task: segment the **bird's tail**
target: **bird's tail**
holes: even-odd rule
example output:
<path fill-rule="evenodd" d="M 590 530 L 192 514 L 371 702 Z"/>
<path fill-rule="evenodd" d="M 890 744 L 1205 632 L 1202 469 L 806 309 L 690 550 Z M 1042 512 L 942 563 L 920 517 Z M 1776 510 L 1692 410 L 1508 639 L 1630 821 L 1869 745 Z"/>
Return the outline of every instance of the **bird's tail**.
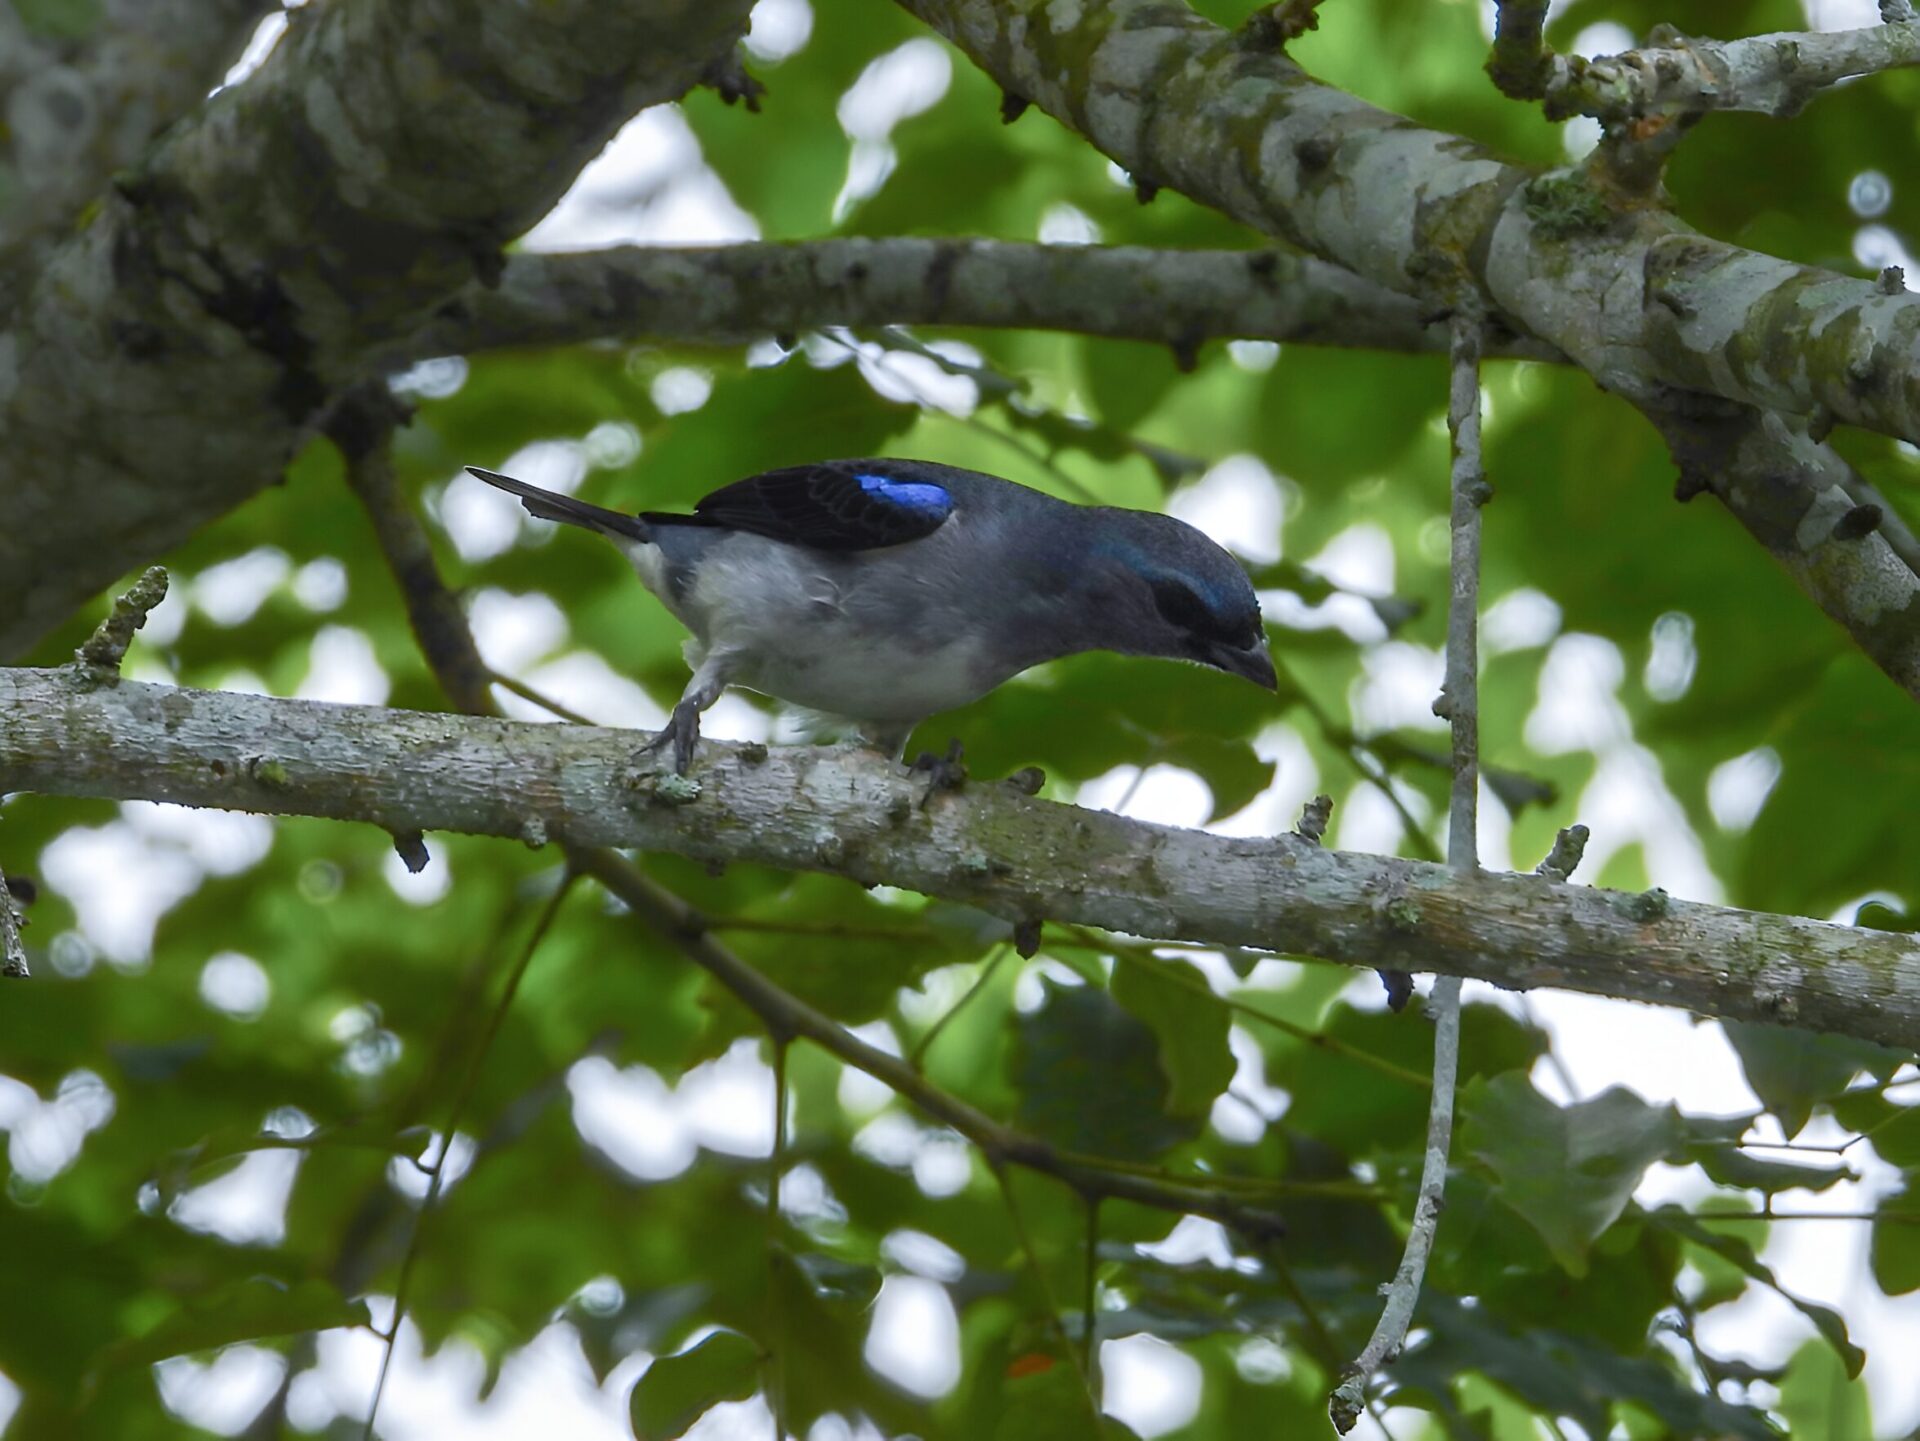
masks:
<path fill-rule="evenodd" d="M 650 526 L 639 518 L 589 503 L 561 493 L 544 490 L 508 476 L 473 466 L 466 466 L 467 473 L 482 481 L 519 497 L 526 510 L 536 517 L 580 526 L 614 537 L 648 543 L 653 539 Z"/>

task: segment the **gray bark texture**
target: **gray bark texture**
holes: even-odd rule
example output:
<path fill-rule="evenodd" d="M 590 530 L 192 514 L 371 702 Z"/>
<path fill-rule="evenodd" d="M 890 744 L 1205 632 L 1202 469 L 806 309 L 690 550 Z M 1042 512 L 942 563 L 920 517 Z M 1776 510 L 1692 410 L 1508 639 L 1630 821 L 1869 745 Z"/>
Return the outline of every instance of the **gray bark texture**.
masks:
<path fill-rule="evenodd" d="M 1385 288 L 1442 308 L 1469 286 L 1493 322 L 1563 353 L 1687 446 L 1689 467 L 1895 682 L 1920 699 L 1920 579 L 1884 534 L 1826 524 L 1828 512 L 1859 486 L 1859 478 L 1832 449 L 1805 437 L 1777 446 L 1772 438 L 1807 426 L 1761 426 L 1757 415 L 1730 426 L 1723 405 L 1700 407 L 1689 396 L 1839 420 L 1920 443 L 1920 296 L 1701 239 L 1639 189 L 1630 158 L 1608 145 L 1587 169 L 1543 174 L 1503 162 L 1461 137 L 1427 129 L 1317 81 L 1251 30 L 1231 33 L 1178 5 L 1146 0 L 1069 7 L 1030 0 L 899 0 L 905 8 L 949 37 L 1003 87 L 1079 132 L 1140 181 L 1173 188 Z"/>
<path fill-rule="evenodd" d="M 1261 948 L 1358 966 L 1411 969 L 1485 979 L 1509 988 L 1559 987 L 1909 1046 L 1920 1025 L 1920 938 L 1569 884 L 1542 876 L 1459 872 L 1439 865 L 1327 850 L 1297 836 L 1228 839 L 1030 798 L 1008 786 L 984 782 L 918 807 L 923 786 L 878 757 L 828 748 L 703 745 L 689 785 L 641 755 L 635 732 L 327 704 L 129 683 L 73 665 L 56 670 L 0 669 L 0 771 L 20 790 L 362 821 L 399 833 L 436 830 L 673 852 L 707 862 L 746 861 L 894 885 L 973 904 L 1013 921 L 1070 921 L 1158 939 Z"/>
<path fill-rule="evenodd" d="M 887 237 L 693 247 L 621 247 L 587 253 L 513 256 L 497 287 L 470 286 L 451 307 L 391 351 L 391 364 L 490 348 L 614 339 L 726 344 L 819 326 L 1023 327 L 1146 341 L 1184 349 L 1215 338 L 1250 338 L 1397 351 L 1441 351 L 1447 331 L 1415 301 L 1321 261 L 1275 250 L 1173 251 L 1134 247 L 1065 246 L 975 239 Z M 1549 346 L 1510 340 L 1498 354 L 1561 361 Z"/>
<path fill-rule="evenodd" d="M 503 244 L 532 225 L 635 110 L 685 93 L 744 31 L 749 0 L 556 0 L 524 5 L 472 0 L 357 0 L 292 12 L 289 32 L 259 72 L 172 128 L 140 169 L 126 173 L 41 266 L 0 336 L 0 489 L 10 509 L 0 536 L 0 656 L 16 654 L 134 563 L 158 555 L 277 477 L 334 395 L 362 376 L 368 348 L 413 331 L 470 280 L 498 277 Z"/>
<path fill-rule="evenodd" d="M 203 100 L 225 75 L 260 18 L 279 7 L 277 0 L 108 0 L 97 7 L 38 8 L 36 30 L 13 4 L 0 6 L 0 213 L 0 313 L 8 308 L 21 284 L 114 171 L 132 165 L 155 134 Z"/>

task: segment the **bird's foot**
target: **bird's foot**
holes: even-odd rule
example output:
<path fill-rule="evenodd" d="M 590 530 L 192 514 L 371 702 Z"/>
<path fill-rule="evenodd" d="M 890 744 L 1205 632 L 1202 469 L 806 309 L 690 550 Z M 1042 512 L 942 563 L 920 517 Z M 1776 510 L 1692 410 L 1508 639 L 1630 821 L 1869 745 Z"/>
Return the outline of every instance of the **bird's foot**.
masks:
<path fill-rule="evenodd" d="M 966 782 L 968 775 L 963 759 L 964 752 L 961 740 L 956 737 L 951 738 L 944 757 L 929 751 L 922 751 L 909 766 L 909 775 L 926 774 L 929 783 L 918 804 L 924 810 L 934 794 L 940 790 L 956 791 L 962 788 Z"/>
<path fill-rule="evenodd" d="M 699 737 L 700 709 L 693 701 L 684 700 L 675 706 L 665 727 L 651 740 L 641 747 L 636 756 L 647 756 L 672 745 L 675 772 L 684 776 L 690 765 L 694 748 Z"/>

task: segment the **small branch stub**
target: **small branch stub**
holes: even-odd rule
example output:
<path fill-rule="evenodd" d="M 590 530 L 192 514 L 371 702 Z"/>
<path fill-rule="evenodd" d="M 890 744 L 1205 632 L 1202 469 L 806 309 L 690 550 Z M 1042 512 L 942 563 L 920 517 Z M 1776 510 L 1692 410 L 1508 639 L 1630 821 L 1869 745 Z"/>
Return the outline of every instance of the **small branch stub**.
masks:
<path fill-rule="evenodd" d="M 1330 819 L 1333 802 L 1329 795 L 1322 794 L 1316 796 L 1306 804 L 1294 833 L 1318 846 L 1323 842 Z"/>
<path fill-rule="evenodd" d="M 168 589 L 168 574 L 162 566 L 151 566 L 114 604 L 110 614 L 76 653 L 76 661 L 94 672 L 117 675 L 134 633 L 143 626 L 147 616 L 164 598 Z"/>
<path fill-rule="evenodd" d="M 1590 833 L 1584 824 L 1576 824 L 1560 830 L 1550 851 L 1536 868 L 1536 874 L 1554 881 L 1565 882 L 1581 862 Z"/>
<path fill-rule="evenodd" d="M 422 831 L 417 830 L 393 833 L 393 842 L 395 850 L 410 874 L 420 874 L 431 861 Z"/>

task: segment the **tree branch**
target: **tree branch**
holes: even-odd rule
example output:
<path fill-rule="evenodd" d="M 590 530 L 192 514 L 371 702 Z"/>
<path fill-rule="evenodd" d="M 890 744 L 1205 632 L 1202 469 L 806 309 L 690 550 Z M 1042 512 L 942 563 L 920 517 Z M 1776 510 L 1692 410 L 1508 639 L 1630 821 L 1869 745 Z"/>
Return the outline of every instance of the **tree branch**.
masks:
<path fill-rule="evenodd" d="M 1842 31 L 1777 33 L 1726 41 L 1678 36 L 1657 45 L 1604 57 L 1552 56 L 1544 90 L 1545 112 L 1554 119 L 1586 114 L 1612 126 L 1648 116 L 1696 114 L 1711 110 L 1750 111 L 1785 117 L 1794 114 L 1821 90 L 1849 77 L 1920 64 L 1920 25 L 1909 22 Z"/>
<path fill-rule="evenodd" d="M 337 391 L 360 378 L 363 351 L 411 331 L 467 281 L 498 276 L 501 246 L 532 224 L 635 109 L 683 94 L 744 28 L 749 0 L 553 0 L 537 5 L 361 0 L 297 11 L 284 40 L 258 72 L 170 130 L 141 170 L 122 177 L 88 222 L 51 253 L 0 340 L 1 493 L 8 495 L 8 524 L 0 533 L 0 656 L 16 653 L 132 564 L 161 552 L 274 479 Z"/>
<path fill-rule="evenodd" d="M 1437 865 L 1321 849 L 1298 837 L 1230 838 L 1165 827 L 1027 797 L 1011 786 L 977 785 L 918 809 L 920 788 L 883 761 L 817 748 L 704 747 L 691 802 L 648 760 L 635 761 L 639 737 L 625 730 L 519 723 L 95 680 L 71 669 L 0 671 L 0 766 L 16 789 L 363 821 L 392 831 L 445 830 L 518 838 L 538 831 L 576 845 L 633 847 L 836 874 L 972 903 L 1009 917 L 1073 921 L 1143 936 L 1266 949 L 1374 968 L 1410 967 L 1523 989 L 1547 985 L 1909 1045 L 1920 1030 L 1920 941 L 1907 935 L 1562 884 L 1529 874 L 1458 876 Z"/>
<path fill-rule="evenodd" d="M 1028 24 L 1028 10 L 987 0 L 898 0 L 907 9 L 949 37 L 1008 92 L 1024 96 L 1083 135 L 1137 178 L 1168 186 L 1388 288 L 1439 304 L 1463 276 L 1490 320 L 1545 342 L 1650 413 L 1671 404 L 1674 387 L 1802 415 L 1816 412 L 1920 442 L 1920 298 L 1700 239 L 1666 212 L 1608 186 L 1599 174 L 1543 174 L 1500 162 L 1461 137 L 1425 129 L 1312 79 L 1286 56 L 1259 50 L 1175 3 L 1135 0 L 1050 12 L 1050 24 Z M 1847 574 L 1874 576 L 1871 596 L 1819 566 L 1788 566 L 1819 602 L 1908 693 L 1920 699 L 1920 587 L 1883 537 L 1868 531 L 1848 559 Z M 1735 514 L 1766 543 L 1775 538 L 1764 514 L 1735 506 Z M 1770 469 L 1787 470 L 1795 458 L 1776 455 Z"/>
<path fill-rule="evenodd" d="M 276 0 L 111 0 L 99 6 L 71 5 L 60 16 L 60 33 L 34 33 L 18 5 L 0 6 L 0 108 L 8 121 L 0 130 L 6 186 L 0 209 L 0 315 L 9 311 L 25 278 L 84 204 L 94 198 L 110 173 L 135 163 L 154 135 L 201 100 L 220 82 L 264 13 L 280 8 Z M 65 32 L 71 24 L 88 27 L 79 37 Z"/>
<path fill-rule="evenodd" d="M 420 330 L 378 352 L 369 362 L 391 369 L 422 358 L 501 347 L 642 338 L 719 344 L 814 327 L 925 324 L 1058 330 L 1188 348 L 1212 338 L 1248 338 L 1401 351 L 1438 351 L 1445 346 L 1445 329 L 1412 300 L 1322 261 L 1273 250 L 1188 251 L 906 237 L 692 247 L 624 247 L 574 254 L 512 256 L 497 287 L 470 286 Z M 1565 359 L 1549 347 L 1508 337 L 1497 355 L 1549 360 Z"/>

